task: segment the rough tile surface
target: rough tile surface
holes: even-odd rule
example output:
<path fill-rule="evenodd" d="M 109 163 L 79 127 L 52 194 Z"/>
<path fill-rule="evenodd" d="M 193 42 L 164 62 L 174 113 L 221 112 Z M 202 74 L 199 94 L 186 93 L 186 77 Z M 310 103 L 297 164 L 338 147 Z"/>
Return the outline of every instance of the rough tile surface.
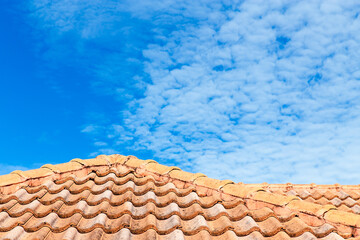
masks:
<path fill-rule="evenodd" d="M 264 188 L 273 193 L 290 196 L 296 196 L 303 200 L 311 203 L 315 203 L 321 205 L 331 205 L 341 210 L 354 213 L 356 214 L 360 214 L 360 185 L 347 186 L 339 185 L 338 184 L 332 185 L 320 185 L 310 184 L 306 185 L 278 184 L 270 184 Z"/>
<path fill-rule="evenodd" d="M 68 163 L 56 165 L 46 165 L 39 169 L 27 171 L 17 171 L 0 177 L 0 239 L 158 239 L 248 239 L 326 239 L 330 240 L 341 239 L 357 239 L 360 234 L 360 192 L 358 186 L 343 186 L 339 185 L 327 186 L 279 184 L 236 184 L 231 181 L 221 181 L 209 178 L 204 175 L 185 172 L 176 167 L 170 167 L 159 164 L 152 160 L 142 161 L 133 156 L 109 155 L 87 160 L 75 159 Z"/>

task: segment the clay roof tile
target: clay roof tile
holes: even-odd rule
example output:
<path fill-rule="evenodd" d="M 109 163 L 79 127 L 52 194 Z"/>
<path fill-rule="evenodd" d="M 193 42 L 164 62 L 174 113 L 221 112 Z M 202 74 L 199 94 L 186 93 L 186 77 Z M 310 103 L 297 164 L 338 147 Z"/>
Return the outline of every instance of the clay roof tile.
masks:
<path fill-rule="evenodd" d="M 47 164 L 38 169 L 26 171 L 16 171 L 0 177 L 0 238 L 33 239 L 117 239 L 121 238 L 146 239 L 253 239 L 333 239 L 354 238 L 360 236 L 360 210 L 359 206 L 360 186 L 327 185 L 267 184 L 253 184 L 235 183 L 230 180 L 219 180 L 210 178 L 201 173 L 186 172 L 177 167 L 171 167 L 160 164 L 153 160 L 141 160 L 133 156 L 115 155 L 101 155 L 93 159 L 74 159 L 69 162 L 55 165 Z"/>

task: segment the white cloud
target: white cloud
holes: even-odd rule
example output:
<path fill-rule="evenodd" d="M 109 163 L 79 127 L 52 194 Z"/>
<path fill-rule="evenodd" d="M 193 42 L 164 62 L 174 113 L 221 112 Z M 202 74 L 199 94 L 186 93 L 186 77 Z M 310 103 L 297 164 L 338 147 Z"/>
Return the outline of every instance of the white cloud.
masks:
<path fill-rule="evenodd" d="M 245 1 L 241 4 L 226 0 L 223 5 L 209 1 L 192 1 L 192 5 L 185 1 L 160 1 L 158 5 L 151 0 L 140 3 L 128 2 L 127 9 L 133 17 L 151 22 L 153 39 L 142 52 L 145 58 L 144 69 L 151 81 L 141 83 L 141 89 L 145 89 L 142 96 L 130 101 L 132 95 L 128 96 L 128 108 L 122 112 L 119 122 L 110 124 L 105 130 L 109 147 L 98 152 L 121 151 L 122 146 L 136 150 L 144 149 L 153 151 L 155 159 L 176 161 L 179 166 L 192 171 L 199 171 L 216 178 L 230 178 L 237 181 L 254 182 L 335 183 L 354 184 L 360 181 L 357 170 L 360 166 L 360 33 L 359 4 L 355 1 L 309 1 L 305 2 L 283 1 Z M 70 28 L 78 12 L 70 8 L 71 17 L 52 15 L 51 22 L 56 24 L 60 31 Z M 91 27 L 94 16 L 89 14 L 87 24 L 81 31 L 81 38 L 85 39 L 103 33 L 96 27 Z M 93 5 L 87 8 L 99 8 L 99 18 L 114 23 L 114 16 L 105 15 L 107 6 Z M 116 63 L 110 63 L 97 69 L 98 77 L 109 76 L 109 69 L 116 67 Z M 108 59 L 118 59 L 112 55 Z M 114 90 L 115 97 L 119 90 Z"/>
<path fill-rule="evenodd" d="M 94 142 L 94 145 L 98 147 L 108 146 L 107 145 L 107 143 L 105 142 L 96 141 L 98 142 Z"/>
<path fill-rule="evenodd" d="M 24 171 L 29 170 L 31 169 L 22 166 L 7 164 L 0 164 L 0 175 L 3 175 L 8 174 L 16 170 L 20 170 Z"/>
<path fill-rule="evenodd" d="M 89 133 L 94 134 L 92 133 L 97 133 L 101 127 L 96 125 L 91 124 L 89 125 L 88 125 L 81 130 L 81 132 L 85 133 Z"/>

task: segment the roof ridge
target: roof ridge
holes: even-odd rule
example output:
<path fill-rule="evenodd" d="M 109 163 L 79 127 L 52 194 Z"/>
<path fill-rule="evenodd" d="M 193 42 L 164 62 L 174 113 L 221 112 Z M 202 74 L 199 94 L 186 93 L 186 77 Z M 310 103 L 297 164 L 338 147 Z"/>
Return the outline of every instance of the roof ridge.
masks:
<path fill-rule="evenodd" d="M 355 189 L 360 190 L 360 184 L 356 185 L 342 185 L 338 183 L 332 184 L 317 184 L 313 183 L 307 184 L 302 184 L 284 183 L 270 184 L 266 182 L 262 183 L 250 183 L 246 185 L 255 186 L 261 186 L 265 188 L 270 187 L 270 186 L 273 188 L 287 188 L 291 189 L 296 188 L 304 188 L 304 189 L 308 188 L 312 189 L 313 188 L 319 188 L 323 190 L 338 189 L 343 189 L 350 190 Z M 241 184 L 243 183 L 238 183 Z"/>
<path fill-rule="evenodd" d="M 83 174 L 87 174 L 90 167 L 107 166 L 111 167 L 116 164 L 121 164 L 134 169 L 139 174 L 147 172 L 161 176 L 165 176 L 175 181 L 193 184 L 197 186 L 218 191 L 227 195 L 239 198 L 252 200 L 283 207 L 323 219 L 329 222 L 354 227 L 360 227 L 360 215 L 340 210 L 332 205 L 322 205 L 305 201 L 295 196 L 287 196 L 277 193 L 271 193 L 266 191 L 266 184 L 251 184 L 235 183 L 230 180 L 219 180 L 208 177 L 201 173 L 192 173 L 184 171 L 177 167 L 162 165 L 153 160 L 141 160 L 134 156 L 126 156 L 116 154 L 112 155 L 100 155 L 92 159 L 73 159 L 69 162 L 55 165 L 49 164 L 44 165 L 38 169 L 29 170 L 25 171 L 17 170 L 5 175 L 0 175 L 0 194 L 8 194 L 14 192 L 21 187 L 27 185 L 37 186 L 46 180 L 54 180 L 62 178 L 64 174 L 73 172 L 83 171 Z"/>

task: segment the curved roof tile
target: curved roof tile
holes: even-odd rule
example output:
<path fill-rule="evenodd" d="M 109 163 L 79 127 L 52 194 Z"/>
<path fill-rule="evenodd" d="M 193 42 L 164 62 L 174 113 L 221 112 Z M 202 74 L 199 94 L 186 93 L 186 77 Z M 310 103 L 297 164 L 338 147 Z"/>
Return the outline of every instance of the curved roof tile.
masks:
<path fill-rule="evenodd" d="M 67 163 L 54 165 L 46 164 L 39 169 L 24 171 L 19 170 L 0 177 L 0 239 L 191 239 L 354 239 L 360 237 L 360 186 L 331 185 L 259 184 L 235 183 L 229 180 L 220 180 L 209 178 L 203 174 L 186 172 L 178 168 L 162 165 L 153 160 L 141 160 L 133 156 L 111 155 L 101 155 L 93 159 L 74 159 Z"/>

